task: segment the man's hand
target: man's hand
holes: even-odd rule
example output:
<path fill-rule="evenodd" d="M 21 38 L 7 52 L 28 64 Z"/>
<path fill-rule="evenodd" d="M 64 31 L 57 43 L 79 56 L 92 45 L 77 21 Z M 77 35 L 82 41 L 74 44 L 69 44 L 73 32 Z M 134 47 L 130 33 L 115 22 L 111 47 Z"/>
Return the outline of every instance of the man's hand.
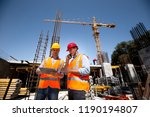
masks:
<path fill-rule="evenodd" d="M 36 72 L 38 75 L 42 74 L 41 70 L 38 68 L 37 67 Z"/>
<path fill-rule="evenodd" d="M 71 60 L 71 55 L 69 53 L 66 57 L 66 62 L 68 65 L 70 58 Z"/>
<path fill-rule="evenodd" d="M 56 75 L 61 79 L 65 76 L 64 75 L 63 73 L 58 73 L 57 71 Z"/>
<path fill-rule="evenodd" d="M 66 61 L 65 65 L 62 69 L 61 72 L 65 73 L 66 75 L 68 73 L 68 69 L 67 69 L 69 62 L 69 61 L 71 58 L 70 54 L 66 56 Z"/>
<path fill-rule="evenodd" d="M 79 71 L 77 70 L 69 69 L 68 70 L 67 69 L 68 73 L 72 73 L 75 74 L 80 75 Z"/>

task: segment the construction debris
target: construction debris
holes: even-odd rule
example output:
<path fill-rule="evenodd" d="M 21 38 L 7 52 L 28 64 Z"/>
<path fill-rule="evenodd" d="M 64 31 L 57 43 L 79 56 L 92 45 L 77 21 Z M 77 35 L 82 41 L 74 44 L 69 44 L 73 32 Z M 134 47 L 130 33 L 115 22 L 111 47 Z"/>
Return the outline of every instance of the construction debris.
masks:
<path fill-rule="evenodd" d="M 114 96 L 108 95 L 110 96 L 105 96 L 105 99 L 108 100 L 129 100 L 129 99 L 126 95 Z"/>

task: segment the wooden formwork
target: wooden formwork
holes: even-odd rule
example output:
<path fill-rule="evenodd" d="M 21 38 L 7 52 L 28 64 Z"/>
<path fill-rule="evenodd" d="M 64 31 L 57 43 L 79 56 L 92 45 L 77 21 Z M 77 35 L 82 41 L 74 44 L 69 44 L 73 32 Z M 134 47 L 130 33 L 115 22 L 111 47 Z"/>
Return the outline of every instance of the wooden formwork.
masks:
<path fill-rule="evenodd" d="M 12 99 L 18 96 L 19 92 L 20 92 L 21 84 L 21 80 L 17 79 L 12 79 L 11 83 L 10 84 L 9 89 L 8 86 L 10 81 L 10 79 L 2 78 L 4 79 L 0 78 L 0 99 L 2 100 L 5 94 L 6 94 L 5 100 L 6 99 Z M 6 91 L 7 89 L 8 88 L 8 91 Z"/>

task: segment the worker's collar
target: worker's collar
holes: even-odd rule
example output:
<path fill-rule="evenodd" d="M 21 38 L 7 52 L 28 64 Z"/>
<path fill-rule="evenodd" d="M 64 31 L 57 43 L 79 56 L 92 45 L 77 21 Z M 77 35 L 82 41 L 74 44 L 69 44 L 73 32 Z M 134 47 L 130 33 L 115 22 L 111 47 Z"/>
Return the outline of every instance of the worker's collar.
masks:
<path fill-rule="evenodd" d="M 72 56 L 73 59 L 77 57 L 79 55 L 78 51 L 74 56 Z"/>
<path fill-rule="evenodd" d="M 55 57 L 52 56 L 50 57 L 56 60 L 60 59 L 59 58 L 59 56 Z"/>

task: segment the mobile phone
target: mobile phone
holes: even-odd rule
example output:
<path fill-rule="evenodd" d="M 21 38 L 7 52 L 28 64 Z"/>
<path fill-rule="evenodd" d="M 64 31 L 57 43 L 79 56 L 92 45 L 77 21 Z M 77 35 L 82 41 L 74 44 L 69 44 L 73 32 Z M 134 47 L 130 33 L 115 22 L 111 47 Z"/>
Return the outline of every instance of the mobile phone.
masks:
<path fill-rule="evenodd" d="M 71 60 L 72 56 L 71 53 L 70 55 L 69 53 L 68 56 Z"/>

